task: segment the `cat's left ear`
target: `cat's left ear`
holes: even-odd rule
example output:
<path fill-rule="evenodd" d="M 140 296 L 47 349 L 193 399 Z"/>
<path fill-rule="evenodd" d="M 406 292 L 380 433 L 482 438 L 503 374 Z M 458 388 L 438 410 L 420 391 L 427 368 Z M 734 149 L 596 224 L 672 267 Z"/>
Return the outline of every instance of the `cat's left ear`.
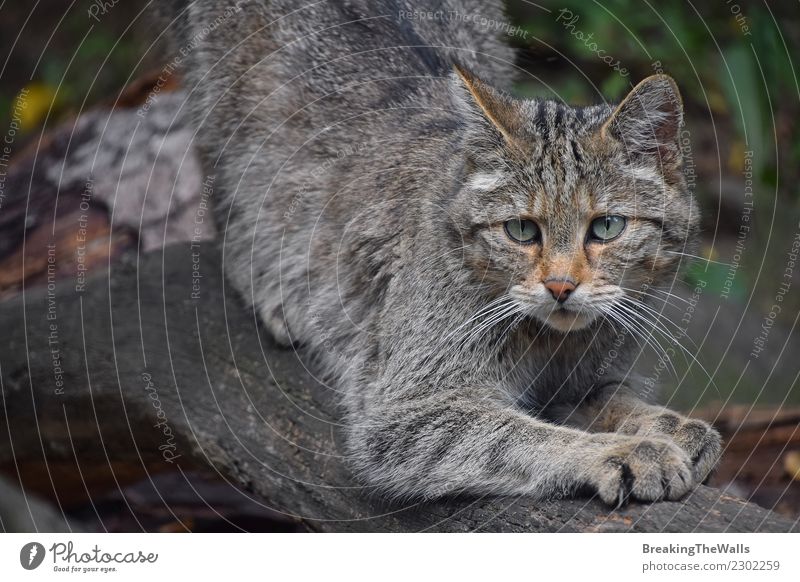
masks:
<path fill-rule="evenodd" d="M 648 77 L 642 81 L 628 94 L 601 128 L 601 136 L 615 139 L 622 143 L 627 155 L 631 157 L 650 156 L 655 158 L 656 163 L 665 166 L 672 165 L 680 160 L 679 136 L 683 123 L 683 104 L 677 85 L 671 77 L 661 74 Z"/>
<path fill-rule="evenodd" d="M 516 100 L 486 83 L 461 66 L 455 65 L 451 80 L 451 91 L 456 107 L 462 114 L 470 127 L 480 135 L 480 142 L 491 135 L 505 145 L 513 147 L 522 145 L 519 138 L 523 119 L 519 104 Z"/>

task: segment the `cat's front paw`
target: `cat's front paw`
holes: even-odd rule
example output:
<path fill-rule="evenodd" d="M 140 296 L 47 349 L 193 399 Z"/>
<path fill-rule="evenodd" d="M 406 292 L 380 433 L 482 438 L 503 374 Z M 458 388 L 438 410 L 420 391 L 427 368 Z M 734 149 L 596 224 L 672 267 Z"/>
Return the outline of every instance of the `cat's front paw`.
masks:
<path fill-rule="evenodd" d="M 637 434 L 642 437 L 665 435 L 672 439 L 678 446 L 686 452 L 693 462 L 693 478 L 698 483 L 703 483 L 708 478 L 720 459 L 722 451 L 722 439 L 720 434 L 709 424 L 701 420 L 687 418 L 673 412 L 667 412 L 647 418 L 641 425 Z"/>
<path fill-rule="evenodd" d="M 631 499 L 648 502 L 662 500 L 677 500 L 690 491 L 695 484 L 692 461 L 686 453 L 674 443 L 667 440 L 632 437 L 620 438 L 603 448 L 596 463 L 590 467 L 590 483 L 596 490 L 602 501 L 611 506 L 621 506 Z"/>

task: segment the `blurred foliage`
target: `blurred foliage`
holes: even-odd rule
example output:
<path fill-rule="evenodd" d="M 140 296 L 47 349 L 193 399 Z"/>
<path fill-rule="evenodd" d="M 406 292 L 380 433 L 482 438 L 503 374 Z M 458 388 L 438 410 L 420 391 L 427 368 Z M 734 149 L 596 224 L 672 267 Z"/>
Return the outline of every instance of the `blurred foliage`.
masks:
<path fill-rule="evenodd" d="M 537 52 L 561 53 L 580 70 L 565 69 L 569 77 L 557 92 L 567 100 L 589 102 L 598 100 L 590 85 L 580 82 L 587 71 L 606 99 L 618 100 L 643 76 L 663 71 L 678 79 L 685 97 L 689 97 L 690 107 L 704 109 L 714 115 L 729 116 L 740 136 L 751 149 L 769 154 L 765 146 L 771 139 L 772 110 L 786 93 L 797 95 L 797 79 L 791 59 L 791 54 L 798 54 L 797 30 L 766 4 L 716 2 L 699 5 L 686 2 L 656 3 L 638 0 L 567 1 L 540 3 L 549 13 L 524 1 L 510 2 L 510 15 L 527 34 L 513 36 L 515 45 Z M 632 73 L 626 77 L 609 68 L 575 34 L 576 30 L 590 36 L 599 48 L 620 61 Z M 547 94 L 536 83 L 523 82 L 518 90 L 526 94 Z M 761 172 L 770 160 L 758 155 Z M 796 12 L 790 14 L 795 25 L 800 19 Z M 796 162 L 800 147 L 795 147 L 792 153 Z"/>
<path fill-rule="evenodd" d="M 11 110 L 13 115 L 18 119 L 21 131 L 27 133 L 39 126 L 47 116 L 49 112 L 57 106 L 56 97 L 57 93 L 56 88 L 51 85 L 36 82 L 29 84 L 20 91 L 12 102 Z"/>
<path fill-rule="evenodd" d="M 29 5 L 5 6 L 0 11 L 0 54 L 8 58 L 0 85 L 0 127 L 8 127 L 13 114 L 25 116 L 20 122 L 23 137 L 40 128 L 46 120 L 49 126 L 100 102 L 112 102 L 122 87 L 155 63 L 152 55 L 146 55 L 141 65 L 146 30 L 147 22 L 136 16 L 145 2 L 117 3 L 98 19 L 89 18 L 88 9 L 92 4 L 91 0 L 46 0 Z M 25 109 L 18 107 L 20 95 L 25 95 Z"/>
<path fill-rule="evenodd" d="M 549 1 L 534 3 L 523 0 L 508 0 L 509 16 L 525 33 L 512 36 L 510 41 L 528 52 L 528 70 L 539 78 L 522 82 L 517 89 L 521 95 L 557 96 L 575 104 L 621 98 L 638 79 L 662 70 L 677 78 L 691 108 L 731 120 L 740 142 L 763 155 L 755 156 L 759 177 L 767 184 L 775 183 L 772 113 L 786 94 L 797 94 L 797 79 L 790 55 L 798 54 L 798 34 L 796 6 L 770 6 L 765 3 L 724 1 L 701 4 L 685 2 L 654 3 L 650 0 Z M 54 114 L 79 111 L 88 104 L 113 97 L 125 82 L 145 67 L 137 66 L 145 45 L 133 32 L 148 25 L 138 14 L 144 1 L 117 3 L 97 20 L 88 17 L 89 1 L 48 0 L 29 9 L 5 10 L 0 34 L 10 59 L 0 91 L 0 120 L 6 126 L 16 94 L 28 84 L 50 87 L 56 94 Z M 626 77 L 616 72 L 567 29 L 564 10 L 577 17 L 572 30 L 582 31 L 630 72 Z M 800 166 L 800 138 L 785 149 L 792 163 Z"/>

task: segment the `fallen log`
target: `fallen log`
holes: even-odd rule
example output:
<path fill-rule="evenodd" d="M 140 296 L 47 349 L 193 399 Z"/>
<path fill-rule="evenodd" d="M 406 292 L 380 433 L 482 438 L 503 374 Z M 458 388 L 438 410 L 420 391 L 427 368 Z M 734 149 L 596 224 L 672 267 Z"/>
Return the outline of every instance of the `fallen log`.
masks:
<path fill-rule="evenodd" d="M 245 309 L 222 277 L 220 255 L 211 243 L 178 245 L 140 257 L 129 256 L 111 265 L 110 272 L 81 282 L 80 277 L 48 280 L 48 284 L 0 304 L 0 327 L 5 337 L 0 349 L 2 413 L 0 417 L 0 468 L 9 478 L 61 506 L 163 471 L 213 470 L 231 485 L 231 493 L 285 514 L 312 531 L 679 531 L 790 531 L 799 524 L 713 488 L 703 487 L 679 502 L 633 505 L 613 512 L 592 499 L 563 499 L 537 502 L 524 498 L 455 499 L 436 503 L 389 505 L 355 481 L 343 461 L 333 388 L 320 383 L 296 351 L 278 348 L 260 329 L 252 311 Z"/>

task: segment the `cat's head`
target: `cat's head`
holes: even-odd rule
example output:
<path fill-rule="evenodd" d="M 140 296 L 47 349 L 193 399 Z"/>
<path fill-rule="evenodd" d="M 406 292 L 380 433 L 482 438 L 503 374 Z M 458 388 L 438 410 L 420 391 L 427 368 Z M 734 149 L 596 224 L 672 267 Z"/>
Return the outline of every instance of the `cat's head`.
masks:
<path fill-rule="evenodd" d="M 683 121 L 682 100 L 672 78 L 658 74 L 639 83 L 618 106 L 570 107 L 558 101 L 518 100 L 503 94 L 460 68 L 451 78 L 454 102 L 462 123 L 465 164 L 462 187 L 451 201 L 450 214 L 466 254 L 466 264 L 476 278 L 504 296 L 520 311 L 564 332 L 583 328 L 605 316 L 612 320 L 631 320 L 632 302 L 654 295 L 653 287 L 669 284 L 698 227 L 698 209 L 686 186 L 680 141 Z"/>

